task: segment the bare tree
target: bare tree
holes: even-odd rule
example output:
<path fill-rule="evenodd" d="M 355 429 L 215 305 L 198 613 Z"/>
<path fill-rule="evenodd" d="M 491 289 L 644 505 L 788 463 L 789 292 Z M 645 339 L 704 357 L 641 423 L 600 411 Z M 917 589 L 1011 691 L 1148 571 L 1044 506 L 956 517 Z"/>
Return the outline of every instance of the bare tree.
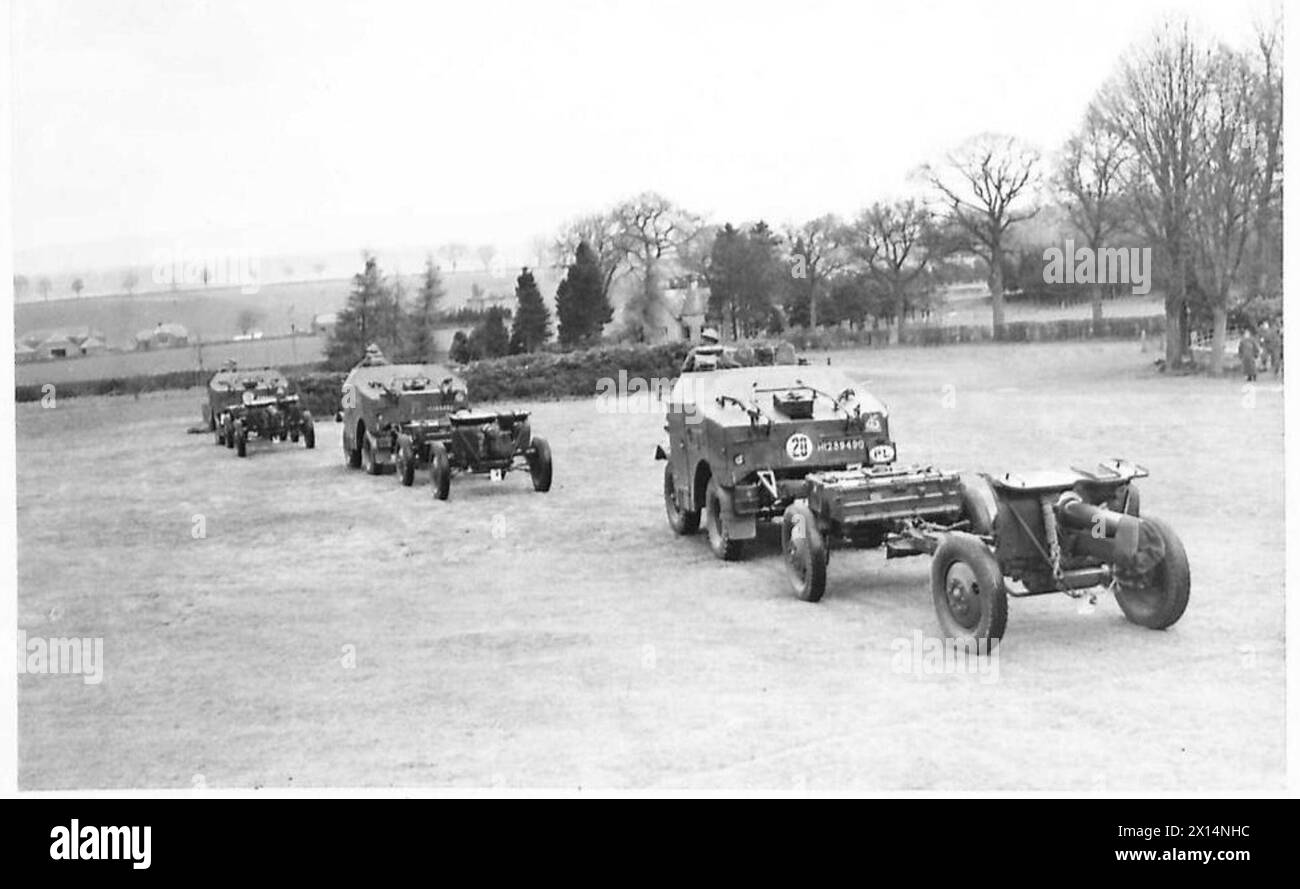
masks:
<path fill-rule="evenodd" d="M 1224 48 L 1216 52 L 1207 71 L 1208 88 L 1203 129 L 1205 136 L 1204 158 L 1195 171 L 1189 220 L 1193 238 L 1198 283 L 1209 298 L 1213 319 L 1213 344 L 1211 352 L 1211 372 L 1217 374 L 1222 371 L 1230 292 L 1239 284 L 1251 244 L 1250 236 L 1257 231 L 1256 216 L 1268 200 L 1260 198 L 1273 184 L 1266 181 L 1265 163 L 1268 156 L 1269 126 L 1260 116 L 1262 81 L 1248 57 Z"/>
<path fill-rule="evenodd" d="M 923 175 L 938 193 L 951 221 L 967 238 L 967 249 L 988 263 L 995 339 L 1001 337 L 1005 315 L 1003 295 L 1004 286 L 1002 265 L 1008 230 L 1017 223 L 1033 217 L 1038 209 L 1016 210 L 1012 208 L 1029 195 L 1037 183 L 1038 153 L 1013 137 L 993 134 L 982 134 L 969 140 L 948 156 L 943 165 L 923 167 Z"/>
<path fill-rule="evenodd" d="M 43 276 L 37 281 L 37 287 L 42 296 L 43 300 L 48 300 L 52 291 L 52 283 L 49 277 Z"/>
<path fill-rule="evenodd" d="M 139 282 L 139 275 L 133 270 L 128 270 L 123 276 L 121 284 L 123 290 L 128 296 L 132 295 Z"/>
<path fill-rule="evenodd" d="M 1204 154 L 1204 120 L 1209 91 L 1210 52 L 1195 42 L 1186 22 L 1165 24 L 1152 38 L 1123 61 L 1117 77 L 1104 88 L 1098 106 L 1108 125 L 1124 135 L 1136 158 L 1126 190 L 1133 196 L 1136 215 L 1145 235 L 1159 244 L 1168 263 L 1170 278 L 1165 300 L 1167 327 L 1165 360 L 1170 368 L 1181 365 L 1190 339 L 1187 306 L 1189 265 L 1192 255 L 1189 226 L 1193 181 Z"/>
<path fill-rule="evenodd" d="M 889 294 L 891 308 L 896 320 L 890 339 L 896 342 L 900 339 L 911 299 L 917 295 L 917 287 L 940 249 L 932 218 L 928 210 L 915 200 L 908 199 L 889 204 L 877 203 L 861 213 L 848 230 L 846 237 L 853 257 L 869 277 L 874 280 Z"/>
<path fill-rule="evenodd" d="M 1122 229 L 1127 214 L 1122 191 L 1123 180 L 1131 155 L 1122 132 L 1112 127 L 1094 107 L 1089 107 L 1079 132 L 1068 140 L 1062 152 L 1055 182 L 1064 195 L 1068 218 L 1094 252 L 1101 250 L 1109 238 Z M 1101 322 L 1103 315 L 1103 284 L 1095 283 L 1091 285 L 1093 322 Z"/>
<path fill-rule="evenodd" d="M 653 319 L 662 295 L 665 262 L 674 258 L 679 250 L 695 238 L 702 224 L 702 219 L 654 192 L 646 192 L 619 204 L 612 213 L 618 227 L 614 247 L 625 255 L 629 271 L 637 277 L 639 284 L 636 293 L 624 308 L 624 316 L 643 333 Z"/>
<path fill-rule="evenodd" d="M 29 280 L 26 276 L 16 273 L 13 277 L 13 289 L 15 301 L 21 300 L 28 290 L 30 286 Z"/>
<path fill-rule="evenodd" d="M 75 277 L 71 284 L 71 288 L 76 296 L 79 298 L 85 286 L 83 279 L 80 277 Z"/>
<path fill-rule="evenodd" d="M 825 286 L 826 281 L 845 265 L 847 255 L 841 244 L 843 225 L 837 217 L 828 214 L 787 229 L 786 238 L 791 247 L 791 269 L 792 281 L 796 291 L 806 293 L 809 312 L 809 330 L 815 330 L 817 326 L 817 301 Z"/>
<path fill-rule="evenodd" d="M 551 246 L 551 266 L 557 269 L 564 269 L 572 262 L 580 243 L 586 242 L 598 260 L 602 275 L 602 296 L 607 298 L 614 281 L 627 270 L 628 254 L 619 219 L 612 212 L 579 217 L 567 223 L 557 236 Z"/>
<path fill-rule="evenodd" d="M 490 272 L 497 250 L 495 246 L 488 244 L 480 245 L 476 250 L 476 254 L 482 265 L 485 273 Z"/>
<path fill-rule="evenodd" d="M 468 248 L 464 244 L 452 242 L 445 244 L 439 248 L 439 255 L 446 260 L 449 264 L 453 273 L 457 270 L 458 263 L 468 254 Z"/>
<path fill-rule="evenodd" d="M 237 314 L 236 325 L 239 331 L 244 335 L 250 334 L 263 317 L 261 312 L 250 308 L 244 308 Z"/>
<path fill-rule="evenodd" d="M 1255 108 L 1262 153 L 1257 211 L 1255 215 L 1256 240 L 1258 245 L 1256 278 L 1258 290 L 1265 295 L 1281 291 L 1282 171 L 1283 107 L 1282 22 L 1277 19 L 1268 25 L 1257 29 L 1253 58 L 1257 81 Z"/>

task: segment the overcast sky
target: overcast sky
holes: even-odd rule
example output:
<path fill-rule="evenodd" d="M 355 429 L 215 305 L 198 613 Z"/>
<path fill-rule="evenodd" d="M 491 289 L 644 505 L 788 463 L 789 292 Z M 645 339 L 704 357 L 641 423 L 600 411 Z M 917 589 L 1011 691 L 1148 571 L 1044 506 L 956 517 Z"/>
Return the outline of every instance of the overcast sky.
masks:
<path fill-rule="evenodd" d="M 623 196 L 652 188 L 716 221 L 764 218 L 775 224 L 828 212 L 851 213 L 870 201 L 907 192 L 909 171 L 978 131 L 1007 131 L 1050 151 L 1061 143 L 1124 51 L 1172 11 L 1187 12 L 1201 32 L 1239 45 L 1274 6 L 1269 2 L 1105 0 L 1053 5 L 1040 2 L 611 2 L 309 3 L 174 0 L 166 2 L 16 0 L 13 19 L 14 239 L 20 258 L 55 254 L 34 248 L 98 244 L 80 255 L 97 261 L 116 251 L 143 260 L 159 245 L 250 246 L 266 253 L 463 242 L 522 247 L 576 213 L 603 208 Z"/>

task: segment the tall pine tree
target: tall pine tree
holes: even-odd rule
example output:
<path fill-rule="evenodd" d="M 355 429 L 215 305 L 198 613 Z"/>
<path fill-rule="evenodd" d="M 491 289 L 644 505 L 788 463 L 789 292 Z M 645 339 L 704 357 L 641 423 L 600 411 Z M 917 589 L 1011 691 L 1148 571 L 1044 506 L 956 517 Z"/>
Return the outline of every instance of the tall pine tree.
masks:
<path fill-rule="evenodd" d="M 559 286 L 556 299 L 556 313 L 558 317 L 560 343 L 572 347 L 599 337 L 604 327 L 613 318 L 613 307 L 604 291 L 602 270 L 596 254 L 584 239 L 577 247 L 574 263 L 569 266 L 566 276 Z"/>
<path fill-rule="evenodd" d="M 401 310 L 373 254 L 368 253 L 364 257 L 364 270 L 353 276 L 351 289 L 346 307 L 338 313 L 337 320 L 326 347 L 327 362 L 333 369 L 344 369 L 350 367 L 361 358 L 368 344 L 375 343 L 388 354 L 400 351 Z"/>
<path fill-rule="evenodd" d="M 516 287 L 517 306 L 510 339 L 510 353 L 535 352 L 550 338 L 550 314 L 531 271 L 525 266 L 517 278 Z"/>
<path fill-rule="evenodd" d="M 427 259 L 420 287 L 413 306 L 407 314 L 406 341 L 403 360 L 419 363 L 433 361 L 436 356 L 435 326 L 437 321 L 439 305 L 445 294 L 439 271 L 431 255 Z"/>
<path fill-rule="evenodd" d="M 510 336 L 505 321 L 505 311 L 496 305 L 486 310 L 483 319 L 470 335 L 470 351 L 475 357 L 492 358 L 504 356 L 509 352 Z"/>

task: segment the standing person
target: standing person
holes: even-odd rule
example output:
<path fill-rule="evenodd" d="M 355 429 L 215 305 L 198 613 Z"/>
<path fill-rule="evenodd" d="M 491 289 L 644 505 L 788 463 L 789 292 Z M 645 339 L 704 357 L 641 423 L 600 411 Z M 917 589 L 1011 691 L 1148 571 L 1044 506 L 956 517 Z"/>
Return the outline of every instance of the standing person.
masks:
<path fill-rule="evenodd" d="M 1265 369 L 1272 369 L 1274 376 L 1278 376 L 1281 359 L 1281 338 L 1278 330 L 1272 327 L 1267 320 L 1261 323 L 1261 332 L 1260 341 L 1266 362 Z"/>
<path fill-rule="evenodd" d="M 1239 343 L 1238 352 L 1244 374 L 1247 381 L 1255 381 L 1257 377 L 1257 361 L 1260 349 L 1259 344 L 1250 330 L 1246 330 L 1243 334 Z"/>

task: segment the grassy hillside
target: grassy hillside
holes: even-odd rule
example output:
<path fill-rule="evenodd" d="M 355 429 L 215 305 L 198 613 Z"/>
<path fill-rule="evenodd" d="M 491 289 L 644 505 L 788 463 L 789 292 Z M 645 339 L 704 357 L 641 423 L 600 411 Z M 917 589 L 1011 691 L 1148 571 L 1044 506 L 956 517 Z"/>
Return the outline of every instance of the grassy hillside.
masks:
<path fill-rule="evenodd" d="M 313 315 L 340 310 L 345 305 L 351 281 L 349 279 L 267 284 L 251 295 L 242 293 L 238 287 L 146 293 L 19 303 L 15 307 L 15 332 L 20 336 L 30 331 L 84 326 L 103 331 L 110 348 L 130 348 L 135 333 L 163 321 L 181 323 L 195 336 L 211 342 L 228 340 L 239 332 L 238 320 L 244 311 L 254 311 L 258 317 L 257 327 L 271 337 L 289 333 L 291 324 L 308 331 Z M 447 294 L 443 307 L 451 309 L 467 304 L 476 283 L 484 292 L 514 296 L 514 275 L 493 276 L 480 272 L 443 273 Z M 551 301 L 558 282 L 548 272 L 537 274 L 544 296 Z M 413 297 L 419 286 L 419 275 L 401 276 L 409 298 Z"/>

